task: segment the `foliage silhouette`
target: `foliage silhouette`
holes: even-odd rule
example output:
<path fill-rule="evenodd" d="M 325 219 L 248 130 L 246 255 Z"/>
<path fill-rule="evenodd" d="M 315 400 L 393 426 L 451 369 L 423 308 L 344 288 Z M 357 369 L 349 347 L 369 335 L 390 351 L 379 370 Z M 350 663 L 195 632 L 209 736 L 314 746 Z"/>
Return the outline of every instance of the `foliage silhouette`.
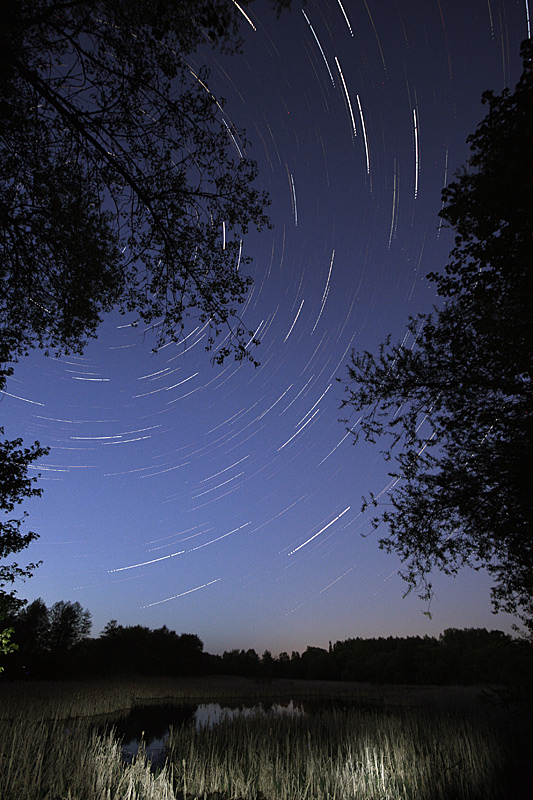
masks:
<path fill-rule="evenodd" d="M 144 675 L 180 675 L 203 674 L 205 663 L 202 643 L 197 635 L 184 633 L 180 635 L 166 626 L 153 630 L 144 626 L 123 626 L 118 624 L 116 620 L 111 620 L 106 626 L 98 639 L 86 640 L 82 646 L 85 669 L 100 675 L 125 675 L 129 674 Z"/>
<path fill-rule="evenodd" d="M 204 645 L 198 635 L 187 633 L 178 634 L 166 626 L 153 630 L 143 625 L 123 626 L 111 619 L 97 638 L 88 638 L 91 614 L 77 603 L 59 601 L 49 608 L 40 598 L 6 616 L 5 622 L 14 630 L 12 643 L 18 650 L 8 657 L 0 655 L 0 668 L 5 667 L 7 679 L 116 678 L 138 676 L 194 676 L 210 674 L 237 675 L 263 682 L 281 679 L 362 681 L 371 683 L 435 685 L 484 684 L 519 687 L 522 698 L 530 690 L 533 671 L 533 643 L 522 638 L 514 638 L 498 630 L 474 629 L 447 629 L 437 638 L 426 636 L 375 638 L 356 638 L 330 643 L 329 650 L 311 645 L 303 652 L 281 653 L 277 659 L 266 649 L 260 658 L 254 649 L 225 651 L 222 656 L 204 652 Z"/>
<path fill-rule="evenodd" d="M 532 202 L 533 162 L 530 145 L 533 134 L 533 41 L 522 43 L 524 71 L 513 93 L 506 89 L 499 97 L 488 91 L 482 96 L 489 112 L 468 140 L 471 150 L 469 163 L 443 193 L 441 217 L 456 229 L 455 245 L 444 273 L 429 275 L 445 305 L 411 319 L 403 343 L 392 346 L 389 336 L 377 353 L 352 353 L 343 407 L 351 408 L 349 427 L 356 443 L 361 434 L 370 442 L 389 437 L 384 453 L 386 459 L 396 457 L 397 469 L 389 474 L 395 481 L 388 493 L 387 508 L 372 495 L 363 503 L 381 507 L 372 525 L 388 527 L 389 534 L 379 540 L 381 548 L 398 553 L 404 565 L 401 575 L 429 602 L 433 594 L 430 576 L 434 567 L 452 575 L 465 565 L 486 569 L 494 580 L 492 608 L 514 613 L 533 634 L 533 541 L 530 491 L 532 478 L 533 396 L 530 326 L 533 318 L 531 256 L 533 249 Z"/>
<path fill-rule="evenodd" d="M 228 335 L 213 357 L 220 362 L 232 351 L 238 359 L 251 357 L 248 345 L 250 334 L 239 320 L 235 309 L 243 302 L 251 282 L 239 268 L 250 260 L 241 254 L 242 239 L 251 225 L 259 229 L 268 224 L 266 194 L 253 186 L 258 166 L 246 154 L 246 141 L 226 120 L 222 105 L 207 88 L 208 70 L 194 71 L 187 60 L 207 40 L 223 52 L 238 52 L 240 12 L 231 0 L 159 0 L 101 0 L 64 3 L 59 0 L 12 0 L 3 11 L 0 56 L 2 75 L 0 82 L 0 218 L 2 250 L 0 317 L 2 336 L 0 362 L 11 362 L 34 346 L 80 352 L 99 324 L 102 314 L 117 305 L 123 311 L 135 312 L 144 323 L 157 325 L 156 344 L 183 339 L 186 320 L 192 315 L 209 330 L 208 350 L 223 330 Z"/>
<path fill-rule="evenodd" d="M 49 633 L 49 646 L 51 650 L 61 652 L 71 649 L 89 635 L 91 628 L 91 614 L 87 609 L 83 609 L 79 601 L 73 602 L 58 601 L 50 608 L 49 615 L 50 622 Z"/>
<path fill-rule="evenodd" d="M 17 644 L 10 641 L 14 630 L 11 626 L 0 631 L 0 654 L 4 654 L 4 655 L 15 652 L 18 648 Z M 0 665 L 0 674 L 4 671 L 4 667 Z M 2 620 L 4 615 L 0 615 L 0 623 Z"/>
<path fill-rule="evenodd" d="M 15 506 L 22 503 L 25 499 L 41 495 L 42 489 L 35 486 L 39 476 L 28 477 L 29 464 L 49 453 L 48 449 L 40 446 L 39 442 L 35 442 L 30 448 L 22 448 L 22 438 L 0 441 L 0 509 L 2 513 L 0 520 L 0 559 L 4 559 L 25 549 L 38 536 L 34 531 L 22 532 L 21 526 L 28 514 L 25 510 L 21 516 L 12 516 Z M 17 579 L 24 579 L 31 576 L 38 564 L 31 563 L 24 567 L 13 561 L 8 564 L 0 564 L 0 613 L 8 613 L 19 603 L 14 590 L 9 591 L 5 588 Z M 0 435 L 3 435 L 3 428 L 0 428 Z"/>
<path fill-rule="evenodd" d="M 14 609 L 7 618 L 14 632 L 13 641 L 17 649 L 6 664 L 8 677 L 59 678 L 71 676 L 80 668 L 75 648 L 87 639 L 91 629 L 91 614 L 87 609 L 83 609 L 79 602 L 59 601 L 48 608 L 41 597 L 21 608 Z"/>
<path fill-rule="evenodd" d="M 156 331 L 156 345 L 184 339 L 187 320 L 193 317 L 208 329 L 207 350 L 213 349 L 219 333 L 227 334 L 213 355 L 219 364 L 230 354 L 255 361 L 249 348 L 258 343 L 236 314 L 252 282 L 240 268 L 251 260 L 242 252 L 242 238 L 251 226 L 260 229 L 267 225 L 268 195 L 253 186 L 258 169 L 247 153 L 244 135 L 233 129 L 207 85 L 207 69 L 193 70 L 187 59 L 205 43 L 230 54 L 240 50 L 240 10 L 229 0 L 75 0 L 9 0 L 1 5 L 0 52 L 0 392 L 13 371 L 12 364 L 36 346 L 54 352 L 82 352 L 89 338 L 94 337 L 102 315 L 116 306 L 124 313 L 130 312 Z M 0 443 L 0 509 L 9 513 L 24 498 L 41 494 L 26 476 L 28 464 L 49 452 L 37 443 L 22 452 L 19 439 Z M 38 534 L 20 532 L 21 519 L 9 519 L 0 526 L 0 559 L 27 546 Z M 0 569 L 0 592 L 17 577 L 28 577 L 36 566 L 13 564 Z M 278 14 L 291 0 L 271 0 Z"/>

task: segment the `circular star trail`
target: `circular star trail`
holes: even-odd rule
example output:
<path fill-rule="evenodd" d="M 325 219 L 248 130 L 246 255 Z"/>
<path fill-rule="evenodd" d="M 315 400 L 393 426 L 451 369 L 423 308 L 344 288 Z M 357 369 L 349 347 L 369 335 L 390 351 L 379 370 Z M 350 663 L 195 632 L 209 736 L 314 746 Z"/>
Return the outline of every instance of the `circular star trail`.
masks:
<path fill-rule="evenodd" d="M 388 332 L 401 341 L 409 315 L 429 310 L 436 298 L 424 275 L 445 265 L 453 233 L 439 224 L 440 192 L 468 157 L 466 139 L 484 115 L 481 92 L 515 86 L 520 74 L 519 44 L 529 33 L 529 8 L 526 0 L 342 0 L 311 0 L 276 19 L 268 3 L 258 0 L 242 15 L 243 55 L 224 57 L 205 48 L 189 60 L 193 72 L 206 62 L 210 68 L 209 91 L 226 101 L 223 113 L 229 130 L 246 128 L 247 146 L 234 136 L 232 146 L 258 160 L 260 186 L 270 192 L 273 229 L 244 239 L 242 252 L 254 258 L 248 269 L 254 280 L 241 316 L 261 342 L 255 354 L 261 366 L 230 362 L 214 367 L 206 350 L 208 329 L 191 323 L 184 344 L 169 344 L 154 353 L 155 335 L 111 313 L 82 357 L 46 358 L 37 351 L 16 366 L 0 406 L 6 435 L 51 445 L 50 455 L 35 467 L 42 474 L 43 497 L 28 503 L 29 527 L 42 537 L 26 552 L 44 563 L 19 593 L 31 600 L 78 600 L 92 612 L 96 635 L 109 620 L 197 633 L 210 653 L 238 647 L 279 652 L 356 636 L 437 634 L 447 627 L 493 627 L 486 576 L 466 572 L 456 580 L 436 578 L 432 621 L 415 598 L 404 599 L 398 560 L 379 551 L 368 512 L 361 513 L 361 497 L 373 491 L 385 503 L 391 482 L 377 446 L 351 446 L 351 437 L 339 419 L 346 367 L 352 349 L 375 351 Z M 508 630 L 512 621 L 500 616 L 496 624 Z"/>

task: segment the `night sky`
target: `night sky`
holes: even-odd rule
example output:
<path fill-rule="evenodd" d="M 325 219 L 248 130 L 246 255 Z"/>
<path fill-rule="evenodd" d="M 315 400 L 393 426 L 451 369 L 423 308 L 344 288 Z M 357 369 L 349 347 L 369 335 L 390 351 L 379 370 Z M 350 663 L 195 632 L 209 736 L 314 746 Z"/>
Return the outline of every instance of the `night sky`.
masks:
<path fill-rule="evenodd" d="M 375 350 L 388 333 L 401 341 L 409 315 L 430 310 L 436 295 L 425 274 L 445 266 L 454 232 L 439 227 L 440 191 L 469 156 L 465 139 L 483 117 L 482 91 L 514 87 L 521 73 L 519 43 L 529 35 L 528 0 L 342 0 L 309 0 L 302 10 L 299 1 L 277 21 L 266 0 L 257 0 L 243 23 L 244 55 L 224 57 L 206 48 L 189 59 L 191 67 L 209 64 L 211 92 L 226 99 L 227 120 L 247 130 L 248 152 L 260 165 L 259 185 L 270 192 L 273 230 L 249 235 L 244 244 L 254 282 L 242 314 L 260 339 L 259 368 L 231 360 L 214 367 L 205 351 L 207 330 L 190 324 L 186 346 L 171 344 L 154 354 L 155 336 L 117 314 L 108 316 L 82 357 L 47 358 L 37 351 L 17 365 L 0 406 L 6 436 L 51 445 L 51 454 L 34 468 L 42 474 L 43 497 L 27 502 L 28 526 L 42 537 L 17 557 L 20 563 L 41 559 L 44 563 L 18 593 L 29 600 L 77 600 L 92 612 L 95 636 L 109 620 L 199 634 L 208 652 L 243 647 L 280 653 L 351 637 L 437 635 L 448 627 L 486 627 L 511 631 L 512 617 L 491 615 L 488 577 L 467 569 L 456 579 L 435 578 L 431 620 L 422 614 L 427 606 L 415 597 L 401 599 L 406 586 L 398 576 L 399 560 L 380 551 L 370 524 L 371 511 L 361 514 L 361 497 L 372 492 L 385 502 L 390 481 L 378 445 L 352 444 L 339 410 L 350 350 Z"/>

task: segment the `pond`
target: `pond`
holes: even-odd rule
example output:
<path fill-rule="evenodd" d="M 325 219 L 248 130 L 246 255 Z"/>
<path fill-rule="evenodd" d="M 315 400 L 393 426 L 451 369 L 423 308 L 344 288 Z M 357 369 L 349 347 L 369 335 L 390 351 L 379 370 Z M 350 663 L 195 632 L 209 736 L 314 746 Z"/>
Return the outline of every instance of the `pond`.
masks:
<path fill-rule="evenodd" d="M 212 726 L 224 719 L 233 718 L 240 715 L 249 716 L 260 716 L 269 714 L 299 716 L 318 711 L 327 707 L 343 707 L 355 705 L 345 700 L 332 700 L 324 701 L 314 699 L 305 700 L 276 702 L 271 700 L 251 703 L 241 702 L 229 703 L 222 705 L 216 702 L 205 703 L 141 705 L 133 708 L 128 715 L 118 719 L 113 718 L 112 725 L 118 739 L 122 739 L 122 749 L 123 757 L 126 762 L 131 762 L 138 751 L 139 745 L 143 740 L 146 752 L 155 769 L 164 766 L 166 755 L 166 744 L 170 727 L 184 726 L 199 729 L 204 725 Z M 111 725 L 102 721 L 97 724 L 98 728 L 102 729 Z M 376 707 L 358 702 L 357 707 Z"/>

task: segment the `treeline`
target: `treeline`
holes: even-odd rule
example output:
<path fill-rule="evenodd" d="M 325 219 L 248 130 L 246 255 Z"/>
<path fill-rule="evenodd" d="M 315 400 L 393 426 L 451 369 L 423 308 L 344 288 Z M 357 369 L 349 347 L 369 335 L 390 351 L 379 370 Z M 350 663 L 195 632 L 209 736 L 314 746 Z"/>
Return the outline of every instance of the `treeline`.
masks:
<path fill-rule="evenodd" d="M 533 643 L 511 637 L 497 630 L 475 629 L 448 629 L 437 638 L 425 636 L 349 639 L 330 644 L 328 649 L 309 647 L 302 653 L 292 652 L 290 656 L 283 651 L 276 660 L 267 650 L 260 659 L 254 650 L 234 650 L 224 653 L 222 657 L 210 657 L 212 667 L 216 672 L 262 677 L 266 679 L 284 678 L 322 680 L 339 680 L 393 684 L 447 685 L 458 684 L 530 682 L 533 675 Z"/>
<path fill-rule="evenodd" d="M 12 641 L 17 649 L 8 655 L 0 656 L 0 666 L 4 667 L 4 679 L 54 679 L 138 675 L 197 675 L 206 673 L 206 656 L 203 652 L 203 642 L 194 634 L 178 634 L 165 626 L 155 630 L 140 625 L 122 626 L 112 619 L 97 638 L 88 638 L 91 627 L 91 614 L 78 603 L 61 601 L 48 608 L 40 598 L 3 621 L 2 627 L 13 627 Z"/>
<path fill-rule="evenodd" d="M 447 629 L 438 638 L 426 636 L 348 639 L 329 644 L 329 648 L 309 647 L 303 652 L 281 653 L 276 659 L 267 649 L 260 657 L 254 649 L 225 651 L 222 656 L 205 653 L 203 643 L 197 635 L 188 633 L 179 634 L 165 626 L 154 630 L 140 625 L 122 626 L 112 619 L 97 638 L 89 638 L 91 614 L 79 604 L 61 601 L 48 608 L 40 598 L 15 613 L 3 623 L 14 627 L 13 640 L 18 650 L 1 658 L 0 665 L 5 668 L 5 679 L 56 679 L 78 677 L 114 677 L 132 675 L 194 675 L 217 674 L 238 675 L 265 681 L 278 679 L 339 680 L 394 684 L 418 684 L 422 685 L 530 683 L 533 672 L 533 642 L 511 637 L 498 630 L 474 629 Z"/>

